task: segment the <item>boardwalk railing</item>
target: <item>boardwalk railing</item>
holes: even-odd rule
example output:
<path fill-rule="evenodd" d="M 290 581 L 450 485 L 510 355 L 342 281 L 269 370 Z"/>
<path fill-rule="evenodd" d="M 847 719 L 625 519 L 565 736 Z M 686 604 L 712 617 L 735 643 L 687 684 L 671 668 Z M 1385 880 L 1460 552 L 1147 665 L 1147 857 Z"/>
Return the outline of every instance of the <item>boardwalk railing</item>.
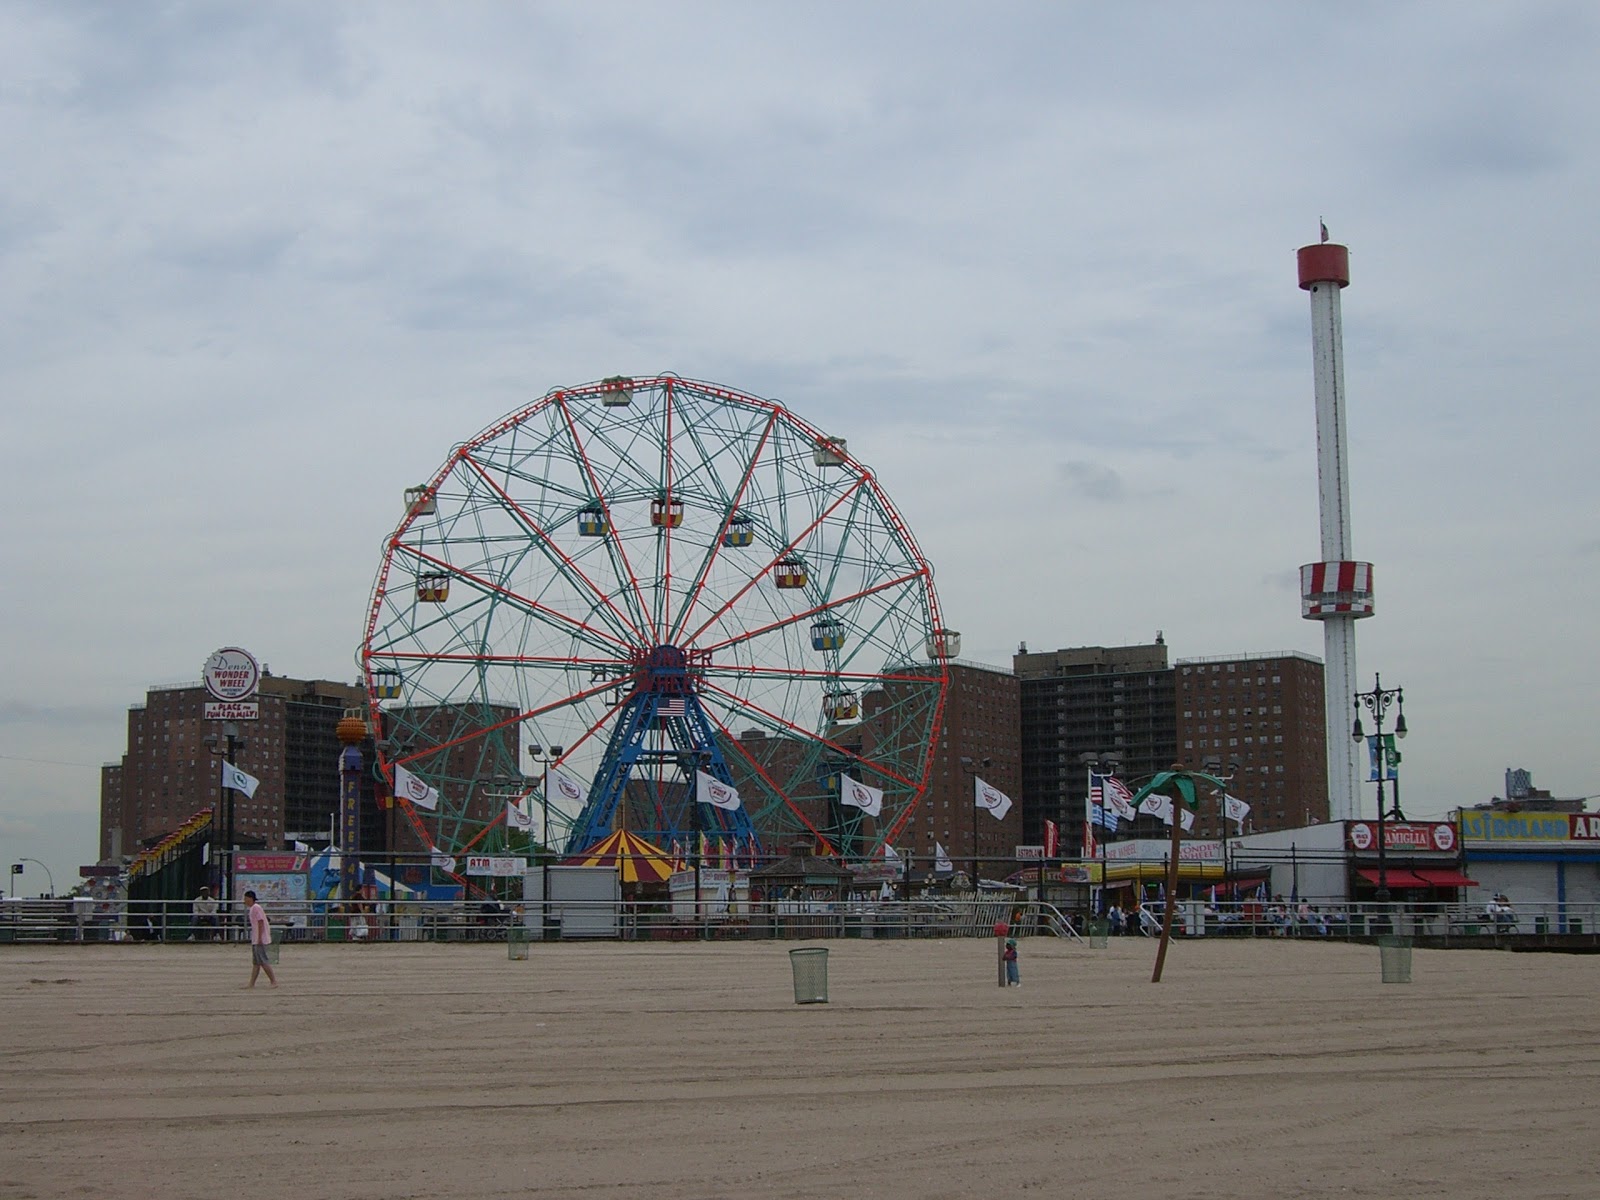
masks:
<path fill-rule="evenodd" d="M 715 906 L 707 900 L 696 915 L 692 901 L 554 902 L 544 911 L 536 900 L 523 903 L 440 901 L 333 903 L 285 902 L 265 905 L 277 940 L 291 943 L 466 942 L 505 940 L 513 929 L 534 940 L 610 937 L 631 940 L 990 937 L 1001 922 L 1015 935 L 1077 938 L 1085 931 L 1088 912 L 1017 898 L 968 898 L 856 901 L 777 901 Z M 1216 908 L 1187 900 L 1179 904 L 1175 934 L 1187 937 L 1286 937 L 1363 941 L 1387 934 L 1411 936 L 1421 945 L 1600 944 L 1600 904 L 1536 904 L 1496 918 L 1467 905 L 1349 904 L 1244 904 Z M 142 901 L 99 902 L 75 899 L 0 901 L 0 946 L 25 943 L 240 942 L 246 939 L 242 908 L 228 905 L 210 922 L 186 902 Z M 1160 906 L 1147 907 L 1146 935 L 1159 931 Z M 1123 935 L 1141 936 L 1130 922 Z"/>

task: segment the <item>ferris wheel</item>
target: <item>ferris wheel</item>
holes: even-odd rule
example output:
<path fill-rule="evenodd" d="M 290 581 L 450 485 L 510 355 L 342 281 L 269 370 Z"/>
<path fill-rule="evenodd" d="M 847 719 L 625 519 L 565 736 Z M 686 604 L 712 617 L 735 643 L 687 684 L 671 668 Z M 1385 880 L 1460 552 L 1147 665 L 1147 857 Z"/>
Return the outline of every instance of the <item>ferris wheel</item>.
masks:
<path fill-rule="evenodd" d="M 512 815 L 547 824 L 536 839 L 573 854 L 622 829 L 668 848 L 702 836 L 746 854 L 803 840 L 849 858 L 869 858 L 905 830 L 926 787 L 958 635 L 942 628 L 930 568 L 885 492 L 840 439 L 828 437 L 777 403 L 711 384 L 666 375 L 555 389 L 458 446 L 428 484 L 408 490 L 406 516 L 388 541 L 372 598 L 360 657 L 372 707 L 379 716 L 379 770 L 396 783 L 396 801 L 424 842 L 450 855 L 500 845 Z"/>

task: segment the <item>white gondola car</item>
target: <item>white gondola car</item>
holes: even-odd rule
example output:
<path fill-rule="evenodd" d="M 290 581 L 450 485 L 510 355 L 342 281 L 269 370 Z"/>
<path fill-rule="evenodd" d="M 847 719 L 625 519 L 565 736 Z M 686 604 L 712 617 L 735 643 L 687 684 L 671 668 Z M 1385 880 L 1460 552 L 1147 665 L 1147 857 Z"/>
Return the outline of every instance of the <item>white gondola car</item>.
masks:
<path fill-rule="evenodd" d="M 434 515 L 437 511 L 437 505 L 435 496 L 429 488 L 424 486 L 406 488 L 404 493 L 407 512 L 414 515 Z"/>
<path fill-rule="evenodd" d="M 601 395 L 602 405 L 606 407 L 625 407 L 631 405 L 633 396 L 633 378 L 624 376 L 613 376 L 602 379 L 603 389 Z"/>
<path fill-rule="evenodd" d="M 813 455 L 815 464 L 820 467 L 839 467 L 845 465 L 846 439 L 839 437 L 821 437 L 815 443 Z"/>

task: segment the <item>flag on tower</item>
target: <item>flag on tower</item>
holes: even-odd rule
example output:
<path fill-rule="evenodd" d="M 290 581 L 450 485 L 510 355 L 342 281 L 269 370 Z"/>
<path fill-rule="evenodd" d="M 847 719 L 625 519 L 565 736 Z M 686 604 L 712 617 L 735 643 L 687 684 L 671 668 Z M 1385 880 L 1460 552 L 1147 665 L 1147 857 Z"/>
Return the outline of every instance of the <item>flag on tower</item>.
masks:
<path fill-rule="evenodd" d="M 936 841 L 935 846 L 935 861 L 934 868 L 935 872 L 953 872 L 953 863 L 944 847 Z"/>
<path fill-rule="evenodd" d="M 531 813 L 527 812 L 515 801 L 508 801 L 506 815 L 507 828 L 514 831 L 531 832 L 533 828 L 533 819 Z"/>
<path fill-rule="evenodd" d="M 841 772 L 840 778 L 841 794 L 841 803 L 859 808 L 867 815 L 875 817 L 880 816 L 884 792 L 880 789 L 873 788 Z"/>
<path fill-rule="evenodd" d="M 259 784 L 259 780 L 251 776 L 230 762 L 223 760 L 221 786 L 242 792 L 248 797 L 252 798 Z"/>
<path fill-rule="evenodd" d="M 997 820 L 1003 820 L 1012 807 L 1012 800 L 1003 792 L 975 776 L 974 780 L 975 788 L 974 793 L 976 806 L 988 810 Z"/>
<path fill-rule="evenodd" d="M 739 809 L 741 805 L 740 795 L 732 785 L 723 782 L 706 772 L 696 771 L 697 801 L 720 809 L 730 811 Z"/>
<path fill-rule="evenodd" d="M 1322 243 L 1328 243 L 1330 236 L 1329 231 L 1324 221 L 1319 220 L 1320 234 L 1320 239 Z"/>
<path fill-rule="evenodd" d="M 550 786 L 553 790 L 551 801 L 559 798 L 567 802 L 562 810 L 570 814 L 581 811 L 587 800 L 587 789 L 577 778 L 558 768 L 550 768 L 549 773 Z"/>
<path fill-rule="evenodd" d="M 1097 776 L 1103 786 L 1104 801 L 1120 820 L 1132 822 L 1136 817 L 1136 811 L 1132 804 L 1133 793 L 1124 782 L 1113 775 Z"/>
<path fill-rule="evenodd" d="M 1227 819 L 1235 821 L 1238 827 L 1242 834 L 1244 822 L 1251 810 L 1251 806 L 1241 799 L 1225 794 L 1224 799 L 1225 815 Z"/>
<path fill-rule="evenodd" d="M 439 792 L 402 766 L 397 763 L 394 767 L 394 794 L 407 800 L 414 806 L 430 810 L 438 809 Z"/>
<path fill-rule="evenodd" d="M 1139 807 L 1140 812 L 1160 818 L 1166 824 L 1172 824 L 1173 799 L 1167 796 L 1153 794 L 1146 797 Z M 1187 832 L 1193 828 L 1195 820 L 1194 812 L 1185 806 L 1180 809 L 1180 820 L 1182 829 Z"/>

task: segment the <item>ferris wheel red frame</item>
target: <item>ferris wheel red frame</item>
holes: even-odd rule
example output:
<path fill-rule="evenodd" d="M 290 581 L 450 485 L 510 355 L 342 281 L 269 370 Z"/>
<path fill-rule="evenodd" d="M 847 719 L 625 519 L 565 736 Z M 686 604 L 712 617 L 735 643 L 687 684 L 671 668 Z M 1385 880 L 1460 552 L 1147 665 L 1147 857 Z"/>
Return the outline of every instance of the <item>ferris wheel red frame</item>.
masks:
<path fill-rule="evenodd" d="M 707 836 L 742 853 L 802 838 L 848 858 L 870 858 L 903 832 L 926 790 L 945 703 L 952 634 L 943 629 L 930 566 L 882 486 L 845 446 L 775 401 L 671 374 L 556 388 L 459 445 L 427 484 L 408 492 L 406 516 L 388 541 L 373 593 L 360 656 L 372 706 L 381 715 L 380 770 L 399 764 L 438 793 L 433 810 L 399 801 L 419 838 L 451 854 L 505 842 L 504 796 L 533 796 L 548 821 L 538 840 L 576 852 L 615 825 L 666 845 Z M 731 811 L 699 802 L 695 780 L 704 774 L 737 791 L 742 803 Z M 555 787 L 522 772 L 524 746 L 552 747 Z M 844 802 L 849 779 L 882 796 L 876 814 Z"/>

